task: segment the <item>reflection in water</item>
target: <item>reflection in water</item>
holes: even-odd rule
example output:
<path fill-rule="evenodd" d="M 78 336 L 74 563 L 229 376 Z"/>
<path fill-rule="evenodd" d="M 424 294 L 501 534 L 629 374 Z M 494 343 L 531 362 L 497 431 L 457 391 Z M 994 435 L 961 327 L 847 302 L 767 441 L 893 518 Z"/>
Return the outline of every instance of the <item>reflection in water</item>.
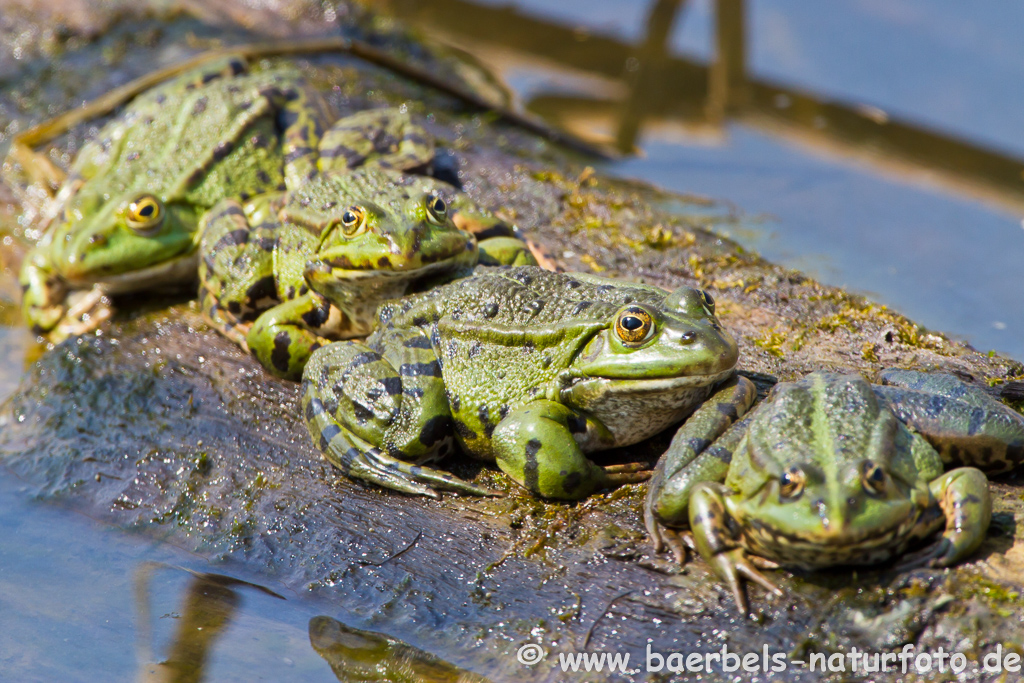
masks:
<path fill-rule="evenodd" d="M 338 679 L 344 683 L 486 683 L 486 679 L 461 669 L 423 651 L 382 634 L 350 628 L 330 617 L 318 616 L 309 621 L 309 634 L 310 642 L 315 650 L 328 662 Z"/>
<path fill-rule="evenodd" d="M 138 616 L 137 631 L 139 670 L 137 680 L 141 683 L 201 683 L 209 672 L 217 643 L 240 615 L 241 598 L 237 588 L 246 587 L 278 599 L 285 599 L 267 588 L 225 575 L 198 572 L 158 562 L 142 562 L 135 571 L 134 594 Z M 487 679 L 459 668 L 423 651 L 383 634 L 351 628 L 328 616 L 317 616 L 310 619 L 308 627 L 309 641 L 315 651 L 328 663 L 338 680 L 347 683 L 487 683 Z M 159 569 L 171 569 L 191 575 L 175 619 L 176 625 L 168 646 L 166 658 L 158 662 L 153 647 L 153 620 L 150 602 L 150 586 L 153 573 Z"/>
<path fill-rule="evenodd" d="M 261 586 L 223 575 L 193 572 L 189 570 L 153 562 L 144 562 L 137 568 L 135 579 L 135 595 L 138 614 L 138 645 L 141 670 L 138 681 L 148 683 L 200 683 L 212 649 L 231 622 L 240 604 L 240 597 L 233 587 L 246 586 L 280 599 L 284 598 Z M 193 575 L 181 604 L 180 614 L 166 660 L 156 663 L 151 649 L 152 637 L 149 597 L 149 582 L 154 571 L 159 568 L 177 569 Z"/>
<path fill-rule="evenodd" d="M 714 0 L 716 54 L 711 66 L 669 53 L 668 43 L 674 22 L 682 20 L 683 0 L 654 0 L 650 5 L 644 38 L 635 46 L 610 37 L 593 35 L 519 13 L 512 7 L 482 6 L 468 0 L 382 0 L 382 4 L 398 17 L 430 28 L 479 52 L 501 48 L 596 75 L 625 86 L 626 95 L 535 95 L 526 102 L 527 108 L 581 136 L 593 136 L 595 120 L 621 151 L 632 152 L 643 124 L 677 123 L 719 129 L 732 120 L 809 147 L 864 161 L 880 171 L 902 176 L 908 171 L 927 172 L 929 179 L 968 196 L 985 199 L 1016 212 L 1024 209 L 1024 161 L 907 121 L 898 120 L 877 108 L 832 100 L 748 75 L 746 68 L 747 39 L 745 25 L 747 7 L 744 0 Z"/>

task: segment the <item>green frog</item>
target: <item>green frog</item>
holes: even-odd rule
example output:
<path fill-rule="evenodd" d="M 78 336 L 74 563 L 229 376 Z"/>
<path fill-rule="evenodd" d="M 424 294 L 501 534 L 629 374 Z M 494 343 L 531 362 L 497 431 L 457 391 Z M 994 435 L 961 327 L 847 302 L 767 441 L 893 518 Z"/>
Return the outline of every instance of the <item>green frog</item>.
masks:
<path fill-rule="evenodd" d="M 514 238 L 510 227 L 505 236 L 497 235 L 503 224 L 492 217 L 488 230 L 493 236 L 477 242 L 473 234 L 456 226 L 456 212 L 470 215 L 477 226 L 491 215 L 477 207 L 453 187 L 431 177 L 409 175 L 378 166 L 364 166 L 348 173 L 323 173 L 288 193 L 259 196 L 246 204 L 228 199 L 217 205 L 204 220 L 200 250 L 200 300 L 205 315 L 215 328 L 254 354 L 269 372 L 288 379 L 299 379 L 311 352 L 329 340 L 363 336 L 370 332 L 378 304 L 412 290 L 434 285 L 445 279 L 467 275 L 481 261 L 485 263 L 535 263 L 527 245 Z"/>
<path fill-rule="evenodd" d="M 32 329 L 55 339 L 92 330 L 111 314 L 108 295 L 187 282 L 195 277 L 198 222 L 208 209 L 228 197 L 244 200 L 259 194 L 299 187 L 323 170 L 344 170 L 380 156 L 394 168 L 413 169 L 427 163 L 434 154 L 418 126 L 411 130 L 408 116 L 395 110 L 374 110 L 336 121 L 321 96 L 296 70 L 284 67 L 250 72 L 241 58 L 226 57 L 187 72 L 135 97 L 77 156 L 55 203 L 63 208 L 25 260 L 21 272 L 24 314 Z M 361 140 L 352 132 L 365 132 Z"/>
<path fill-rule="evenodd" d="M 484 495 L 490 491 L 423 464 L 452 452 L 457 444 L 474 457 L 491 462 L 534 495 L 557 499 L 580 499 L 601 488 L 645 479 L 649 475 L 636 463 L 602 467 L 588 460 L 587 453 L 637 443 L 685 417 L 732 373 L 738 354 L 736 343 L 715 317 L 714 301 L 707 292 L 685 287 L 672 291 L 582 274 L 552 272 L 535 267 L 480 268 L 474 275 L 416 295 L 385 303 L 377 311 L 377 328 L 365 343 L 339 341 L 314 351 L 303 373 L 302 407 L 314 443 L 345 475 L 407 493 L 436 496 L 435 488 Z"/>
<path fill-rule="evenodd" d="M 748 578 L 776 595 L 782 592 L 755 567 L 789 566 L 810 569 L 839 565 L 869 565 L 900 557 L 897 568 L 948 567 L 965 559 L 979 547 L 989 524 L 992 504 L 985 473 L 1004 472 L 1024 461 L 1024 417 L 956 376 L 890 369 L 881 374 L 882 385 L 872 385 L 859 376 L 815 373 L 797 382 L 779 383 L 756 410 L 746 413 L 756 394 L 752 383 L 741 376 L 718 391 L 680 429 L 654 471 L 645 505 L 645 523 L 658 551 L 668 544 L 680 564 L 686 559 L 684 541 L 696 549 L 731 588 L 737 607 L 746 614 L 747 604 L 741 581 Z M 907 553 L 942 531 L 936 541 Z M 945 472 L 948 465 L 965 465 Z"/>

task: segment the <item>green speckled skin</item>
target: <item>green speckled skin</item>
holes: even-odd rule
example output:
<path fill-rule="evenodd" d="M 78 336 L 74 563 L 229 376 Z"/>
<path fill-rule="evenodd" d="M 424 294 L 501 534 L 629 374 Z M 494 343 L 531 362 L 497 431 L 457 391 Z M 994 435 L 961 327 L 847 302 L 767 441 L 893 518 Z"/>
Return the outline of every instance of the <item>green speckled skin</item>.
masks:
<path fill-rule="evenodd" d="M 451 186 L 431 177 L 402 174 L 424 167 L 433 160 L 434 148 L 428 133 L 396 109 L 363 111 L 336 122 L 321 140 L 318 165 L 311 178 L 283 193 L 260 196 L 245 204 L 228 199 L 215 207 L 202 222 L 200 252 L 200 300 L 206 317 L 219 331 L 254 354 L 268 371 L 285 378 L 298 380 L 311 352 L 328 341 L 369 334 L 380 302 L 469 274 L 477 263 L 511 265 L 536 263 L 525 243 L 511 236 L 514 231 Z M 455 223 L 460 215 L 478 228 L 499 235 L 479 242 Z M 355 230 L 347 230 L 343 220 L 349 211 L 362 219 Z"/>
<path fill-rule="evenodd" d="M 741 576 L 778 592 L 752 565 L 748 553 L 775 563 L 807 569 L 849 564 L 874 564 L 902 556 L 899 568 L 951 566 L 969 556 L 982 543 L 992 512 L 986 476 L 979 468 L 1001 472 L 1024 461 L 1024 417 L 956 377 L 908 371 L 886 371 L 881 377 L 886 386 L 873 385 L 859 377 L 816 372 L 797 382 L 779 384 L 759 408 L 743 418 L 756 393 L 743 377 L 714 396 L 681 428 L 655 470 L 645 505 L 645 522 L 658 550 L 667 542 L 681 563 L 686 555 L 677 529 L 690 527 L 696 549 L 731 586 L 739 609 L 746 611 Z M 944 528 L 939 540 L 912 554 L 905 552 Z M 948 464 L 968 465 L 944 473 Z"/>
<path fill-rule="evenodd" d="M 35 331 L 62 336 L 91 329 L 100 323 L 94 310 L 76 320 L 69 314 L 68 293 L 91 288 L 108 295 L 187 280 L 195 275 L 195 233 L 203 211 L 227 197 L 247 197 L 305 181 L 316 168 L 315 150 L 319 136 L 329 121 L 326 105 L 295 71 L 280 69 L 247 74 L 241 60 L 227 59 L 185 74 L 137 97 L 80 152 L 58 197 L 64 212 L 26 259 L 21 273 L 24 315 Z M 159 201 L 160 219 L 152 224 L 132 225 L 127 216 L 134 201 L 147 196 Z"/>
<path fill-rule="evenodd" d="M 432 486 L 481 493 L 477 488 L 420 464 L 449 453 L 455 440 L 469 454 L 493 463 L 534 494 L 549 498 L 578 499 L 606 486 L 646 478 L 631 465 L 601 468 L 590 462 L 585 453 L 637 443 L 688 415 L 732 370 L 737 358 L 737 344 L 715 319 L 713 301 L 706 293 L 685 287 L 670 293 L 657 288 L 580 274 L 559 274 L 532 267 L 480 268 L 475 275 L 412 297 L 386 303 L 378 311 L 378 328 L 364 343 L 340 342 L 315 351 L 303 375 L 303 409 L 313 439 L 329 460 L 350 475 L 401 491 L 433 496 Z M 627 342 L 620 331 L 646 317 L 648 323 Z"/>
<path fill-rule="evenodd" d="M 478 262 L 478 245 L 472 234 L 457 228 L 450 214 L 436 215 L 429 210 L 433 199 L 456 191 L 434 178 L 404 175 L 379 168 L 364 167 L 346 174 L 324 173 L 297 189 L 275 197 L 261 197 L 245 205 L 227 200 L 212 211 L 204 229 L 200 250 L 201 302 L 207 317 L 220 331 L 254 353 L 268 370 L 282 377 L 298 380 L 311 352 L 328 340 L 367 335 L 372 327 L 378 304 L 441 278 L 467 274 Z M 342 223 L 344 213 L 357 206 L 365 218 L 357 234 L 348 234 Z"/>

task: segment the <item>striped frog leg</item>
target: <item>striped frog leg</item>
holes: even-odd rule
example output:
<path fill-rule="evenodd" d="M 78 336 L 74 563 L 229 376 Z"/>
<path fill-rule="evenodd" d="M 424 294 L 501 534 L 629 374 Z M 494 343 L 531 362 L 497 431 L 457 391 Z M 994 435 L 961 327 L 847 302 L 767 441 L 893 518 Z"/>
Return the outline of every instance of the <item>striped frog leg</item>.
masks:
<path fill-rule="evenodd" d="M 282 150 L 284 154 L 284 174 L 286 187 L 291 190 L 297 188 L 317 175 L 318 167 L 319 147 L 327 124 L 332 118 L 328 105 L 314 87 L 302 84 L 289 87 L 277 92 L 277 99 L 280 103 L 279 124 L 282 128 Z"/>
<path fill-rule="evenodd" d="M 396 108 L 366 110 L 340 119 L 329 128 L 320 141 L 318 166 L 320 171 L 347 171 L 363 165 L 373 165 L 399 171 L 413 171 L 426 167 L 434 159 L 434 146 L 432 137 L 420 126 L 413 123 L 409 115 Z"/>
<path fill-rule="evenodd" d="M 939 453 L 944 463 L 970 465 L 989 473 L 1004 473 L 1024 463 L 1024 416 L 993 398 L 979 388 L 970 385 L 949 374 L 926 373 L 906 370 L 887 370 L 882 373 L 882 380 L 886 386 L 873 386 L 875 393 L 886 402 L 898 419 L 922 435 Z"/>
<path fill-rule="evenodd" d="M 309 291 L 266 310 L 256 318 L 246 336 L 247 347 L 267 370 L 279 377 L 297 381 L 302 377 L 303 369 L 314 351 L 330 342 L 325 335 L 337 329 L 341 315 L 339 309 L 318 292 Z"/>
<path fill-rule="evenodd" d="M 383 487 L 412 494 L 437 497 L 436 488 L 478 495 L 495 495 L 491 491 L 419 463 L 445 455 L 455 450 L 453 424 L 438 361 L 432 350 L 429 338 L 418 332 L 384 329 L 373 336 L 373 347 L 351 341 L 331 343 L 313 353 L 303 374 L 302 395 L 303 415 L 314 443 L 331 463 L 338 467 L 348 477 L 371 482 Z"/>
<path fill-rule="evenodd" d="M 692 489 L 688 506 L 689 524 L 692 530 L 693 542 L 698 552 L 721 579 L 729 585 L 738 609 L 743 615 L 748 613 L 748 604 L 742 583 L 743 579 L 754 581 L 766 590 L 779 596 L 784 594 L 775 584 L 763 576 L 748 556 L 737 535 L 729 524 L 729 515 L 726 505 L 726 498 L 731 492 L 723 483 L 704 481 L 696 484 Z M 770 562 L 768 566 L 778 566 Z"/>
<path fill-rule="evenodd" d="M 199 252 L 200 306 L 206 320 L 220 332 L 246 350 L 246 336 L 253 321 L 259 313 L 278 301 L 273 270 L 273 252 L 277 245 L 280 225 L 274 218 L 270 207 L 274 196 L 262 195 L 245 205 L 233 199 L 222 200 L 203 216 L 199 229 Z"/>
<path fill-rule="evenodd" d="M 736 422 L 747 413 L 756 396 L 756 388 L 751 381 L 741 376 L 735 376 L 722 384 L 687 420 L 676 433 L 666 453 L 659 459 L 650 482 L 644 506 L 645 524 L 657 553 L 668 545 L 679 564 L 685 563 L 686 554 L 682 539 L 677 529 L 689 525 L 690 498 L 696 485 L 702 482 L 724 482 L 732 460 L 732 455 L 746 431 L 751 416 Z"/>
<path fill-rule="evenodd" d="M 604 433 L 610 441 L 611 436 L 603 426 L 559 403 L 548 400 L 535 400 L 515 409 L 495 426 L 492 437 L 493 451 L 499 468 L 514 480 L 532 493 L 549 499 L 576 500 L 581 499 L 600 489 L 644 481 L 651 475 L 642 462 L 602 467 L 590 461 L 575 440 L 574 434 L 588 432 Z"/>
<path fill-rule="evenodd" d="M 914 532 L 914 538 L 925 539 L 944 526 L 944 532 L 935 542 L 904 556 L 896 566 L 897 572 L 924 566 L 941 568 L 954 565 L 970 556 L 983 542 L 991 520 L 992 500 L 986 475 L 978 469 L 971 467 L 961 467 L 944 473 L 929 484 L 929 489 L 936 502 L 938 514 L 923 516 Z"/>

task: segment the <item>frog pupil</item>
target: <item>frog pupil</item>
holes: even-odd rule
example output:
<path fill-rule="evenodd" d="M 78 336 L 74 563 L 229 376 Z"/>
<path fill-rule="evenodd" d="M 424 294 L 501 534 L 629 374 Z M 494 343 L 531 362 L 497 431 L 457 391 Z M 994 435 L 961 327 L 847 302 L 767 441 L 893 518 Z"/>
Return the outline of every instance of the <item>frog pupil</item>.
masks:
<path fill-rule="evenodd" d="M 434 213 L 439 214 L 443 214 L 446 210 L 446 206 L 443 200 L 438 197 L 434 197 L 431 204 L 431 208 Z"/>
<path fill-rule="evenodd" d="M 145 204 L 139 211 L 139 215 L 147 218 L 153 215 L 155 208 L 152 204 Z"/>
<path fill-rule="evenodd" d="M 632 331 L 639 329 L 644 325 L 643 321 L 636 317 L 632 316 L 628 316 L 623 318 L 622 323 L 623 328 Z"/>
<path fill-rule="evenodd" d="M 714 306 L 714 300 L 712 296 L 706 291 L 702 291 L 702 293 L 708 306 Z"/>
<path fill-rule="evenodd" d="M 347 210 L 343 215 L 342 220 L 345 225 L 350 225 L 354 224 L 357 220 L 356 215 L 351 210 Z"/>

